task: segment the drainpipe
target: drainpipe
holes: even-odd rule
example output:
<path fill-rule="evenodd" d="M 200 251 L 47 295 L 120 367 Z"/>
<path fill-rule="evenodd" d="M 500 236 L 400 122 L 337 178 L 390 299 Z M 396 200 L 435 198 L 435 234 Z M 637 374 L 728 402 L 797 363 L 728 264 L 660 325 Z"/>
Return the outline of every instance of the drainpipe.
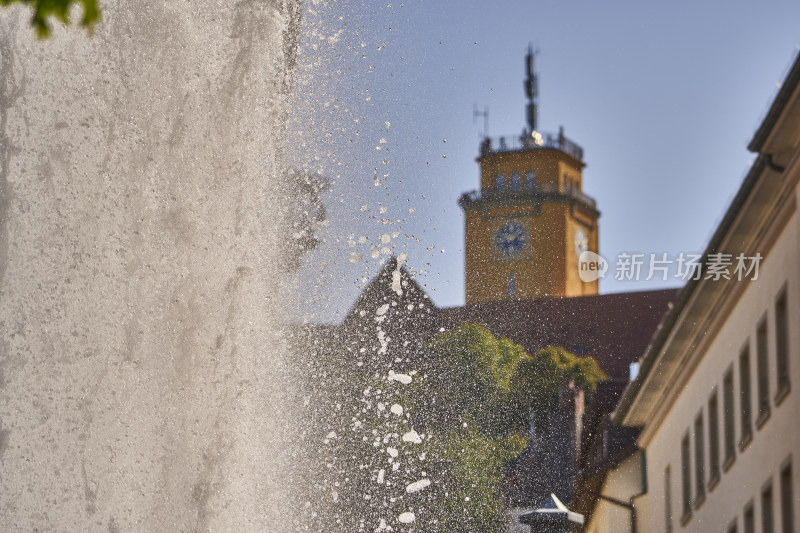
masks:
<path fill-rule="evenodd" d="M 632 496 L 628 502 L 592 491 L 587 492 L 600 500 L 606 501 L 614 505 L 627 509 L 630 513 L 630 528 L 631 533 L 637 533 L 635 508 L 633 504 L 633 499 L 641 494 Z"/>
<path fill-rule="evenodd" d="M 786 169 L 786 167 L 776 164 L 773 159 L 773 155 L 771 154 L 767 154 L 767 164 L 771 169 L 780 174 L 784 173 Z"/>

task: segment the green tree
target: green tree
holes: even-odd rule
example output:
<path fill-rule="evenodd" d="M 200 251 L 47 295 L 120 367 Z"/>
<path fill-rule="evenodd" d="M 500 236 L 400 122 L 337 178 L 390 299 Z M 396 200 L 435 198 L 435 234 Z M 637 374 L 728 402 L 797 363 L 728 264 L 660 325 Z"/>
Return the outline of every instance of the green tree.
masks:
<path fill-rule="evenodd" d="M 65 24 L 69 24 L 69 12 L 74 4 L 82 7 L 82 15 L 79 25 L 90 31 L 95 23 L 99 20 L 100 10 L 98 0 L 0 0 L 0 6 L 9 6 L 13 4 L 24 4 L 30 6 L 33 11 L 31 22 L 39 37 L 47 37 L 51 31 L 48 22 L 48 17 L 53 17 Z"/>
<path fill-rule="evenodd" d="M 419 519 L 425 531 L 434 532 L 462 531 L 467 532 L 482 532 L 500 531 L 504 524 L 501 485 L 505 468 L 509 462 L 523 451 L 527 444 L 527 439 L 521 432 L 501 437 L 489 437 L 475 425 L 467 422 L 460 427 L 443 434 L 436 434 L 424 444 L 427 466 L 435 484 L 423 496 L 425 502 L 418 506 L 426 510 Z"/>
<path fill-rule="evenodd" d="M 525 448 L 531 414 L 555 408 L 560 388 L 567 381 L 591 392 L 606 376 L 593 358 L 577 356 L 560 347 L 547 347 L 532 355 L 508 339 L 495 337 L 485 326 L 466 324 L 456 329 L 439 335 L 427 345 L 423 375 L 405 390 L 403 403 L 412 409 L 414 423 L 430 437 L 423 443 L 431 476 L 436 484 L 424 494 L 420 507 L 428 509 L 421 521 L 427 531 L 498 531 L 503 523 L 502 481 L 506 465 Z"/>

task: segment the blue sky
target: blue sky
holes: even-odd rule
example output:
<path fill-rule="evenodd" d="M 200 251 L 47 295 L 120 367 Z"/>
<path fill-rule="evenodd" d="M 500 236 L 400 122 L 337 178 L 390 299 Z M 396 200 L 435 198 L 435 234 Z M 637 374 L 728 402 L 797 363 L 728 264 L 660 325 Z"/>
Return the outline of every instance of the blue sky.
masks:
<path fill-rule="evenodd" d="M 291 163 L 330 175 L 335 184 L 326 196 L 329 224 L 321 233 L 326 242 L 306 258 L 306 266 L 285 281 L 300 291 L 295 315 L 311 320 L 336 322 L 349 307 L 366 281 L 379 269 L 386 252 L 408 254 L 408 264 L 438 306 L 463 305 L 463 220 L 457 196 L 478 186 L 477 148 L 483 120 L 473 120 L 473 105 L 488 106 L 490 135 L 518 135 L 524 125 L 523 60 L 529 41 L 538 47 L 537 68 L 540 80 L 540 128 L 549 132 L 564 126 L 566 135 L 584 147 L 584 191 L 599 201 L 600 217 L 600 253 L 611 260 L 621 252 L 662 253 L 701 252 L 754 159 L 745 147 L 773 97 L 800 44 L 800 2 L 644 2 L 436 1 L 374 2 L 341 1 L 307 2 L 289 151 Z M 622 281 L 602 280 L 601 293 L 681 286 L 680 280 Z"/>

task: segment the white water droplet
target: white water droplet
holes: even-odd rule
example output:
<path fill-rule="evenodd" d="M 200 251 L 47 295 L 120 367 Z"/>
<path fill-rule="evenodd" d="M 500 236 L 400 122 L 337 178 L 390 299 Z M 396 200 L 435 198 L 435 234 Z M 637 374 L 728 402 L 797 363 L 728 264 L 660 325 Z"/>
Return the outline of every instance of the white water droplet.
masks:
<path fill-rule="evenodd" d="M 404 434 L 401 439 L 405 442 L 409 442 L 413 443 L 418 444 L 422 443 L 422 439 L 416 431 L 412 429 Z"/>
<path fill-rule="evenodd" d="M 415 514 L 412 512 L 404 512 L 398 516 L 398 521 L 405 524 L 411 523 L 415 521 Z"/>
<path fill-rule="evenodd" d="M 408 485 L 406 488 L 406 493 L 414 493 L 422 490 L 429 486 L 432 482 L 426 478 L 425 479 L 421 479 Z"/>
<path fill-rule="evenodd" d="M 410 375 L 406 374 L 400 374 L 396 373 L 392 370 L 389 370 L 388 379 L 391 380 L 397 381 L 401 383 L 406 385 L 411 383 L 412 379 Z"/>

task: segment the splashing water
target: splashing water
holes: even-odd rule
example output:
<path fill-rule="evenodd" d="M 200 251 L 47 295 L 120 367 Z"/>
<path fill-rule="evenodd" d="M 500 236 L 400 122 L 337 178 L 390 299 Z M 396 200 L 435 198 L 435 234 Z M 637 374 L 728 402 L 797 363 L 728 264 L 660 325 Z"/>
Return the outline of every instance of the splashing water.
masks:
<path fill-rule="evenodd" d="M 294 37 L 301 7 L 293 1 L 124 2 L 105 0 L 103 18 L 90 39 L 82 32 L 55 27 L 51 39 L 37 43 L 27 23 L 29 13 L 18 6 L 0 14 L 0 466 L 0 501 L 4 527 L 10 530 L 129 531 L 289 531 L 292 521 L 286 466 L 292 452 L 291 404 L 281 391 L 286 389 L 280 331 L 277 325 L 281 205 L 276 196 L 294 59 Z"/>

